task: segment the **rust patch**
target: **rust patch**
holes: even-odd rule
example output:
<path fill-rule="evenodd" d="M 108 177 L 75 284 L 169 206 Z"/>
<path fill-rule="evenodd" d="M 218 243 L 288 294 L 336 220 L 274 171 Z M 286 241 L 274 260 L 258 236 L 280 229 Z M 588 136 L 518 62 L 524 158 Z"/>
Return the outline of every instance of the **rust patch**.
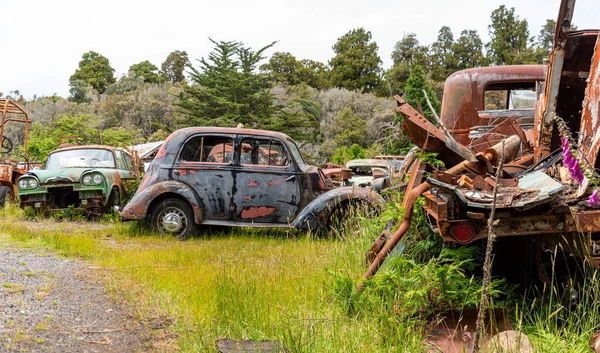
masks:
<path fill-rule="evenodd" d="M 245 219 L 251 218 L 255 218 L 267 216 L 271 214 L 277 210 L 277 208 L 275 207 L 271 207 L 262 206 L 258 207 L 252 207 L 244 208 L 241 213 L 241 217 Z"/>
<path fill-rule="evenodd" d="M 272 186 L 279 185 L 283 184 L 283 180 L 278 178 L 277 176 L 276 178 L 268 182 L 267 186 Z"/>
<path fill-rule="evenodd" d="M 250 181 L 248 185 L 249 188 L 251 188 L 259 186 L 259 183 L 256 181 L 252 179 L 250 179 Z"/>
<path fill-rule="evenodd" d="M 188 171 L 185 169 L 180 169 L 179 171 L 181 176 L 184 176 L 188 174 Z"/>
<path fill-rule="evenodd" d="M 246 200 L 250 200 L 252 199 L 252 195 L 246 195 L 241 197 L 243 198 L 241 199 Z"/>

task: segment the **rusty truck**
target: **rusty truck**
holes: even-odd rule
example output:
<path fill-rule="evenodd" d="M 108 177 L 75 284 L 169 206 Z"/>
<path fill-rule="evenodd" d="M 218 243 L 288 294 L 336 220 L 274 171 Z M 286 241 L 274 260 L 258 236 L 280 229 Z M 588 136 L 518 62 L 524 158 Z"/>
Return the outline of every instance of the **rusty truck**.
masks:
<path fill-rule="evenodd" d="M 571 281 L 574 268 L 600 267 L 600 208 L 587 202 L 598 179 L 600 143 L 599 97 L 600 93 L 600 43 L 597 30 L 570 30 L 575 0 L 562 0 L 548 65 L 505 66 L 470 69 L 452 74 L 445 83 L 439 127 L 431 123 L 418 111 L 397 96 L 398 109 L 404 118 L 402 127 L 413 143 L 425 150 L 438 153 L 448 170 L 433 170 L 426 177 L 417 167 L 413 169 L 403 201 L 406 210 L 397 230 L 375 247 L 370 265 L 363 278 L 371 277 L 407 231 L 412 218 L 414 203 L 420 195 L 427 201 L 424 210 L 432 230 L 449 243 L 472 244 L 483 241 L 488 235 L 488 223 L 492 207 L 496 210 L 494 232 L 497 237 L 493 273 L 507 278 L 526 287 L 533 283 L 548 283 L 554 273 L 558 278 Z M 576 137 L 572 148 L 586 173 L 581 184 L 571 176 L 563 161 L 560 133 L 566 129 Z M 494 178 L 503 155 L 503 165 L 498 181 Z M 498 192 L 496 203 L 492 196 L 494 187 Z"/>

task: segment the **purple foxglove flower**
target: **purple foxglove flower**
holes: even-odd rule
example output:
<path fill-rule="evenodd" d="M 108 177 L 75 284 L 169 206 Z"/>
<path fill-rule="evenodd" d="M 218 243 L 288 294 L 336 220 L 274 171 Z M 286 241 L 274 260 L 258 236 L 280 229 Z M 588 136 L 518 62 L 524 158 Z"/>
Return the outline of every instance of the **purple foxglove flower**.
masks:
<path fill-rule="evenodd" d="M 577 162 L 571 155 L 570 158 L 565 158 L 564 161 L 565 166 L 570 170 L 574 170 L 574 169 L 577 164 Z"/>
<path fill-rule="evenodd" d="M 569 142 L 567 138 L 563 137 L 561 137 L 561 144 L 563 149 L 567 149 L 569 146 Z"/>
<path fill-rule="evenodd" d="M 598 196 L 599 190 L 596 188 L 592 194 L 588 199 L 588 205 L 590 206 L 600 204 L 600 201 Z"/>

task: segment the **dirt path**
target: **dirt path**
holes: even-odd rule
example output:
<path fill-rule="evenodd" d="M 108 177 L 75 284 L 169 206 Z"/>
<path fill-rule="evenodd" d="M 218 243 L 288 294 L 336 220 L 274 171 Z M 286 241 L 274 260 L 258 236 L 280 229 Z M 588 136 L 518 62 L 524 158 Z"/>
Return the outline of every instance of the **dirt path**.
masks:
<path fill-rule="evenodd" d="M 152 350 L 149 330 L 137 321 L 121 306 L 117 305 L 107 294 L 103 287 L 82 261 L 60 258 L 48 253 L 42 253 L 31 250 L 0 248 L 0 352 L 141 352 Z"/>

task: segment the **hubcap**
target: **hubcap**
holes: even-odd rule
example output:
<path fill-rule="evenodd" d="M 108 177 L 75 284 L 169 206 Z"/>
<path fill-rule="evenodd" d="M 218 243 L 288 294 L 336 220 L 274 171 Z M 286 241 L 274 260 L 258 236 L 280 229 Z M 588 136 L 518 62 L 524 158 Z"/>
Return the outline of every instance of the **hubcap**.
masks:
<path fill-rule="evenodd" d="M 179 209 L 170 208 L 165 210 L 161 219 L 161 225 L 165 232 L 170 233 L 177 233 L 184 230 L 187 224 L 187 220 L 185 214 Z"/>

